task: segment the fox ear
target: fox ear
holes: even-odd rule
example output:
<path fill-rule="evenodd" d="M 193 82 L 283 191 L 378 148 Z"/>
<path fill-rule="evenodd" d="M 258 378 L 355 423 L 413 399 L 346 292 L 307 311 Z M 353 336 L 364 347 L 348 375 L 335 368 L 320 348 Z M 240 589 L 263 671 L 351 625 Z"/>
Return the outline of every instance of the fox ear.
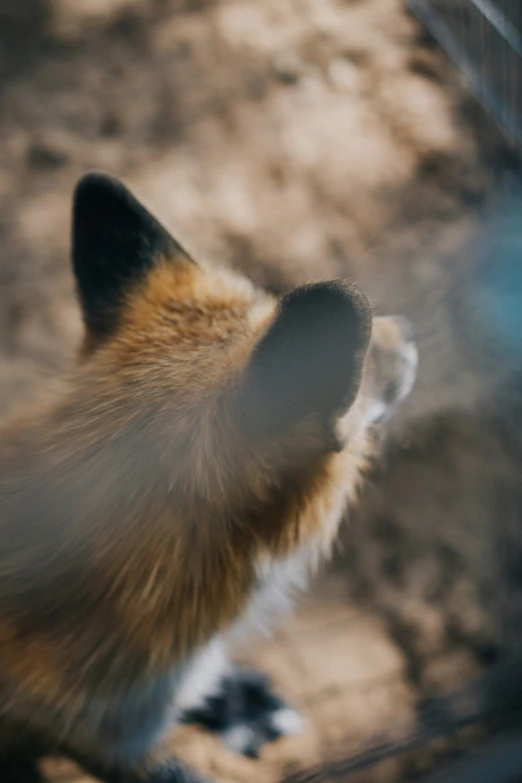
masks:
<path fill-rule="evenodd" d="M 117 320 L 120 305 L 131 286 L 144 277 L 147 272 L 160 258 L 184 265 L 193 263 L 188 255 L 159 222 L 119 181 L 100 173 L 89 173 L 78 182 L 74 195 L 72 239 L 72 257 L 78 292 L 88 333 L 95 338 L 103 337 L 112 331 Z"/>
<path fill-rule="evenodd" d="M 244 409 L 248 429 L 259 436 L 283 434 L 304 419 L 312 416 L 328 436 L 331 447 L 336 449 L 335 422 L 349 409 L 359 389 L 363 363 L 371 333 L 371 312 L 367 299 L 357 286 L 341 281 L 331 281 L 304 286 L 295 290 L 283 298 L 275 318 L 255 349 L 246 373 L 246 381 L 243 390 Z"/>

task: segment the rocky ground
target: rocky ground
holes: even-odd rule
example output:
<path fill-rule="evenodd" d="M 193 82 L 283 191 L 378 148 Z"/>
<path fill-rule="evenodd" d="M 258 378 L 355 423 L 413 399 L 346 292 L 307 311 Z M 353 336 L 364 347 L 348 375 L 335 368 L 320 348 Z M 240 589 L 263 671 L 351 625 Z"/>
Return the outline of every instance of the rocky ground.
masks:
<path fill-rule="evenodd" d="M 230 263 L 276 292 L 309 278 L 353 275 L 365 286 L 379 312 L 401 311 L 414 321 L 421 352 L 418 385 L 393 430 L 382 467 L 343 536 L 343 550 L 332 573 L 316 587 L 294 624 L 258 649 L 257 660 L 309 719 L 307 734 L 267 748 L 259 763 L 236 758 L 193 729 L 172 739 L 182 754 L 220 781 L 275 781 L 287 770 L 325 760 L 359 747 L 377 732 L 410 720 L 414 698 L 463 680 L 498 654 L 498 598 L 503 592 L 501 547 L 518 554 L 519 467 L 522 451 L 514 424 L 519 418 L 518 353 L 484 314 L 492 285 L 499 297 L 520 284 L 510 265 L 492 266 L 501 251 L 484 252 L 485 239 L 475 240 L 510 185 L 517 161 L 463 87 L 455 71 L 397 0 L 18 0 L 0 0 L 0 411 L 34 398 L 72 359 L 81 331 L 68 262 L 71 190 L 84 170 L 100 167 L 126 179 L 197 255 Z M 399 781 L 438 757 L 438 745 L 431 754 L 385 765 L 370 780 Z M 77 780 L 69 767 L 52 766 L 56 781 Z M 517 618 L 517 600 L 506 613 Z"/>

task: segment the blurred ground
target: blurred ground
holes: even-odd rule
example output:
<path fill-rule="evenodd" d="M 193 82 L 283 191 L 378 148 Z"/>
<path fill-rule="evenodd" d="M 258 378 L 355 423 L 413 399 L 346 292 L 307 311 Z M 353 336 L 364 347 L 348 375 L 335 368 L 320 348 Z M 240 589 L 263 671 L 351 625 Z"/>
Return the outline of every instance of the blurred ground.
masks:
<path fill-rule="evenodd" d="M 366 287 L 379 312 L 401 311 L 414 321 L 421 350 L 420 380 L 393 431 L 383 474 L 377 474 L 343 540 L 344 550 L 328 579 L 321 582 L 293 624 L 257 650 L 258 661 L 310 718 L 308 734 L 268 748 L 260 763 L 237 759 L 191 729 L 174 740 L 183 754 L 222 781 L 274 781 L 285 771 L 353 749 L 375 734 L 409 719 L 414 696 L 460 681 L 497 656 L 499 580 L 499 507 L 510 551 L 518 553 L 519 469 L 522 447 L 512 426 L 520 406 L 515 362 L 477 328 L 479 256 L 465 244 L 494 208 L 516 163 L 445 60 L 396 0 L 23 0 L 0 2 L 0 411 L 31 399 L 70 361 L 81 331 L 68 264 L 70 196 L 77 177 L 88 168 L 102 168 L 126 179 L 196 254 L 229 263 L 276 291 L 310 278 L 353 274 Z M 370 780 L 399 781 L 430 760 L 426 756 L 386 765 Z M 55 768 L 56 780 L 76 780 L 68 769 Z"/>

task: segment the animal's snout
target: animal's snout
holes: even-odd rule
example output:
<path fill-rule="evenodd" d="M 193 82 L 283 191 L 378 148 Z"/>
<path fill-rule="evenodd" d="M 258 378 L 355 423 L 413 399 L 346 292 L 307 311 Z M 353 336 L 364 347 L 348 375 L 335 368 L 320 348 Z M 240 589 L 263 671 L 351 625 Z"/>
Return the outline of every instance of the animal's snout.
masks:
<path fill-rule="evenodd" d="M 404 342 L 410 343 L 414 342 L 415 338 L 415 334 L 413 325 L 410 320 L 403 316 L 394 316 L 395 320 L 397 321 L 397 325 L 401 333 L 402 338 Z"/>
<path fill-rule="evenodd" d="M 417 350 L 414 340 L 414 326 L 408 319 L 402 316 L 388 316 L 374 318 L 369 360 L 369 371 L 372 377 L 371 408 L 373 420 L 381 420 L 387 416 L 392 408 L 407 397 L 412 389 L 416 376 L 418 360 Z"/>
<path fill-rule="evenodd" d="M 373 329 L 372 342 L 378 349 L 390 351 L 399 350 L 402 344 L 414 342 L 414 329 L 413 325 L 409 319 L 401 315 L 375 317 L 373 323 Z"/>

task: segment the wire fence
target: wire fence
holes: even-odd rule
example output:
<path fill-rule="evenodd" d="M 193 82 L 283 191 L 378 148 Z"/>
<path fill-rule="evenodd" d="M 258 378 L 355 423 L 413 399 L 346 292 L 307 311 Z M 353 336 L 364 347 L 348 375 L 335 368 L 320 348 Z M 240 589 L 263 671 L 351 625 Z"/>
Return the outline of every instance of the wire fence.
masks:
<path fill-rule="evenodd" d="M 470 86 L 486 110 L 494 116 L 510 142 L 522 149 L 522 2 L 518 0 L 405 0 L 408 6 L 463 73 Z"/>

